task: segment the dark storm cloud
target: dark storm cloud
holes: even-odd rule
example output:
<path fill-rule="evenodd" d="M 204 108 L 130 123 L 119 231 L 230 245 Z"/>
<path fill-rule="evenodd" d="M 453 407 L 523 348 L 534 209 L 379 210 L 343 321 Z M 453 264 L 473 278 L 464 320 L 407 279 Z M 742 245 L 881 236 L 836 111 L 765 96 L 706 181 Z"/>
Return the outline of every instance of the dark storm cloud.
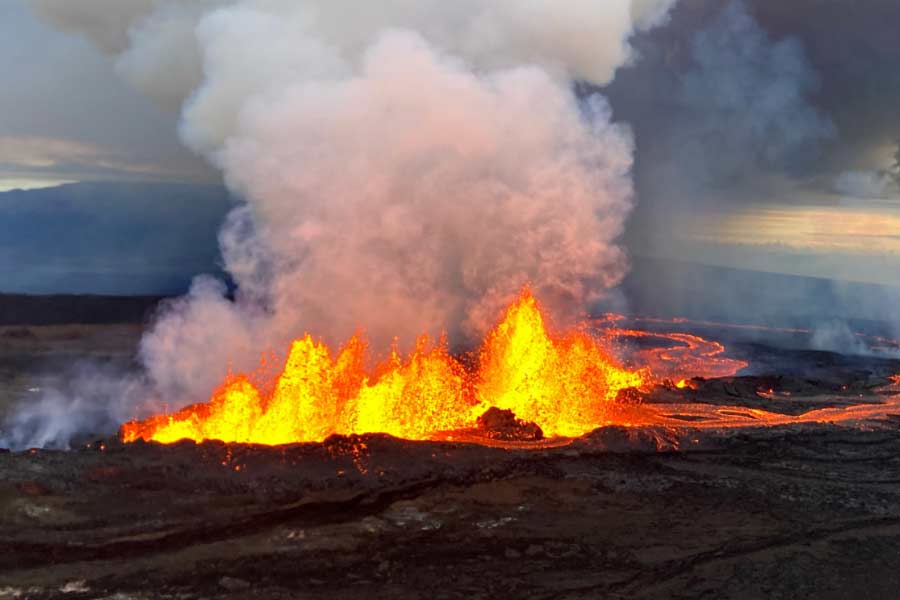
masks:
<path fill-rule="evenodd" d="M 712 195 L 716 203 L 742 197 L 773 180 L 810 177 L 822 173 L 821 160 L 833 146 L 840 146 L 843 132 L 829 108 L 818 101 L 834 84 L 833 78 L 816 63 L 803 38 L 771 31 L 756 13 L 756 3 L 734 2 L 725 3 L 700 0 L 678 4 L 667 27 L 640 36 L 636 42 L 641 58 L 634 65 L 621 71 L 605 92 L 609 94 L 616 116 L 633 125 L 637 138 L 637 180 L 640 201 L 655 208 L 695 206 Z"/>
<path fill-rule="evenodd" d="M 676 135 L 690 141 L 692 152 L 703 160 L 699 167 L 714 165 L 718 172 L 708 173 L 701 181 L 713 182 L 741 178 L 750 168 L 776 170 L 788 168 L 793 162 L 805 162 L 803 151 L 832 136 L 832 122 L 808 101 L 819 86 L 819 77 L 809 64 L 802 45 L 795 37 L 772 40 L 754 19 L 742 2 L 730 2 L 711 23 L 696 34 L 690 46 L 692 65 L 683 76 L 676 94 L 677 104 L 684 112 L 676 130 Z"/>
<path fill-rule="evenodd" d="M 790 34 L 802 41 L 813 66 L 822 76 L 822 88 L 815 98 L 816 104 L 831 115 L 840 134 L 839 139 L 827 146 L 823 168 L 844 169 L 849 165 L 865 169 L 872 161 L 884 161 L 886 149 L 897 145 L 900 134 L 900 3 L 895 0 L 871 0 L 855 3 L 838 0 L 797 0 L 781 3 L 756 0 L 752 9 L 764 27 L 779 36 Z"/>
<path fill-rule="evenodd" d="M 620 73 L 604 91 L 610 98 L 616 118 L 629 123 L 636 133 L 636 182 L 639 204 L 629 229 L 629 246 L 633 253 L 659 253 L 669 236 L 678 234 L 674 221 L 713 210 L 730 211 L 753 202 L 800 204 L 838 201 L 841 194 L 862 197 L 898 197 L 898 190 L 887 173 L 900 131 L 900 47 L 896 35 L 900 2 L 876 0 L 852 8 L 837 0 L 800 0 L 784 4 L 765 1 L 682 0 L 672 12 L 667 26 L 638 35 L 634 42 L 640 58 Z"/>
<path fill-rule="evenodd" d="M 822 281 L 829 294 L 786 277 L 776 285 L 789 302 L 774 302 L 766 294 L 770 280 L 754 276 L 749 270 L 896 284 L 899 261 L 894 251 L 879 249 L 865 231 L 894 227 L 900 191 L 888 173 L 900 134 L 900 44 L 897 40 L 900 2 L 889 0 L 854 3 L 837 0 L 747 1 L 682 0 L 672 12 L 667 26 L 639 35 L 634 43 L 641 56 L 602 91 L 609 95 L 615 116 L 633 127 L 636 138 L 635 180 L 639 204 L 628 228 L 627 245 L 635 261 L 626 295 L 639 310 L 642 298 L 653 298 L 655 311 L 683 314 L 686 308 L 743 322 L 764 322 L 775 313 L 782 314 L 782 324 L 794 322 L 784 311 L 793 306 L 806 313 L 850 318 L 865 301 L 867 319 L 897 322 L 898 288 L 886 287 L 878 294 L 866 292 L 857 284 Z M 690 262 L 732 268 L 729 277 L 692 281 Z M 671 286 L 660 286 L 659 269 L 646 268 L 644 257 L 663 259 Z M 790 224 L 772 231 L 770 214 L 789 214 Z M 861 230 L 848 231 L 848 203 Z M 690 294 L 691 302 L 678 304 L 678 294 Z M 760 245 L 763 239 L 776 239 L 778 244 Z M 851 251 L 841 246 L 853 241 Z"/>

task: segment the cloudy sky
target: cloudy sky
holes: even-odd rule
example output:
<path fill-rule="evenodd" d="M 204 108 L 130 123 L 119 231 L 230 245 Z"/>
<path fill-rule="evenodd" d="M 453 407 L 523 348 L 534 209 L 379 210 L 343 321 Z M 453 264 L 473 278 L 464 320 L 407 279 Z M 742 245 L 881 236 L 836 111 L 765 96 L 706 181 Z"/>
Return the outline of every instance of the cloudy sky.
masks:
<path fill-rule="evenodd" d="M 891 285 L 900 284 L 900 190 L 891 175 L 900 138 L 900 48 L 894 25 L 900 21 L 900 4 L 892 0 L 872 0 L 853 6 L 839 0 L 795 0 L 791 2 L 694 0 L 677 5 L 668 26 L 641 36 L 636 42 L 642 56 L 632 67 L 623 70 L 607 90 L 618 117 L 632 124 L 637 136 L 637 185 L 640 201 L 629 232 L 632 252 L 741 268 Z"/>
<path fill-rule="evenodd" d="M 111 59 L 79 36 L 58 31 L 40 21 L 25 0 L 4 0 L 0 5 L 0 68 L 4 75 L 0 104 L 0 190 L 46 186 L 68 181 L 120 179 L 138 180 L 211 181 L 217 176 L 181 145 L 176 134 L 177 114 L 161 110 L 143 95 L 133 90 L 116 75 Z"/>
<path fill-rule="evenodd" d="M 755 0 L 728 3 L 717 0 L 682 0 L 673 10 L 667 25 L 636 36 L 637 57 L 600 91 L 610 98 L 615 119 L 630 124 L 636 138 L 635 178 L 639 203 L 625 238 L 633 255 L 667 257 L 731 267 L 894 285 L 900 283 L 900 191 L 891 174 L 900 133 L 900 43 L 897 36 L 900 6 L 896 0 L 870 0 L 852 8 L 843 0 L 801 0 L 784 3 Z M 177 113 L 172 104 L 136 91 L 117 71 L 115 49 L 126 40 L 82 37 L 77 26 L 62 27 L 35 8 L 48 5 L 47 0 L 4 0 L 0 5 L 0 68 L 5 76 L 0 101 L 0 190 L 46 187 L 65 182 L 108 180 L 218 183 L 221 176 L 179 142 Z M 115 2 L 108 3 L 111 21 L 116 18 Z M 72 13 L 77 13 L 78 0 L 68 0 Z M 102 6 L 103 0 L 88 0 L 85 5 Z"/>

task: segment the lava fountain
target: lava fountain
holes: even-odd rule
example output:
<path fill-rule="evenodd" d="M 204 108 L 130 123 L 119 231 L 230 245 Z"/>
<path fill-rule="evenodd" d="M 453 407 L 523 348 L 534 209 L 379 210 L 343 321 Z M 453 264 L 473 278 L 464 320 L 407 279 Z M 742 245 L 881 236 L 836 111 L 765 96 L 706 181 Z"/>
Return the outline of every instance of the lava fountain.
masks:
<path fill-rule="evenodd" d="M 241 374 L 229 376 L 206 403 L 192 405 L 172 414 L 124 424 L 120 433 L 125 442 L 141 440 L 170 443 L 185 439 L 265 444 L 269 445 L 321 441 L 333 434 L 382 433 L 413 440 L 433 439 L 437 433 L 475 428 L 478 417 L 491 408 L 512 411 L 518 418 L 538 424 L 547 436 L 574 437 L 615 421 L 613 406 L 622 390 L 648 387 L 659 379 L 650 366 L 625 367 L 615 358 L 609 341 L 619 335 L 635 336 L 638 332 L 609 330 L 597 335 L 582 327 L 557 334 L 551 331 L 539 304 L 526 287 L 470 360 L 462 360 L 450 354 L 445 338 L 434 342 L 426 336 L 418 338 L 414 352 L 403 358 L 395 349 L 388 360 L 370 372 L 365 367 L 366 342 L 356 335 L 335 352 L 309 335 L 293 341 L 282 371 L 270 382 L 260 382 L 260 376 Z M 745 363 L 714 357 L 725 348 L 692 336 L 672 340 L 688 350 L 699 349 L 706 366 L 719 374 L 737 372 Z M 675 350 L 644 356 L 661 364 L 682 356 Z M 704 374 L 703 368 L 681 376 Z M 694 370 L 703 366 L 686 361 Z"/>

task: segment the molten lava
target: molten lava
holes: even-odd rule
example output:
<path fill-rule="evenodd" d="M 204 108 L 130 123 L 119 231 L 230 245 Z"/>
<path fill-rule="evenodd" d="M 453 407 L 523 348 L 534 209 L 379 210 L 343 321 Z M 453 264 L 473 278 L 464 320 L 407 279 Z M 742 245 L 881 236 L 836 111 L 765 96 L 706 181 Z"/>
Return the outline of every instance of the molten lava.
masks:
<path fill-rule="evenodd" d="M 269 444 L 321 441 L 333 434 L 382 433 L 417 440 L 434 438 L 437 433 L 475 428 L 479 416 L 491 408 L 510 410 L 521 420 L 536 423 L 547 436 L 579 436 L 615 419 L 614 403 L 622 390 L 648 387 L 657 375 L 648 368 L 626 369 L 610 353 L 610 340 L 618 335 L 637 336 L 635 331 L 594 335 L 581 330 L 556 335 L 550 332 L 536 300 L 526 288 L 489 335 L 468 368 L 448 351 L 445 339 L 433 343 L 423 335 L 410 356 L 403 358 L 395 350 L 389 359 L 372 372 L 364 369 L 365 342 L 355 335 L 336 353 L 309 335 L 294 341 L 281 372 L 270 385 L 261 385 L 248 375 L 231 375 L 213 394 L 209 402 L 189 406 L 176 413 L 124 424 L 121 433 L 126 443 L 140 439 L 168 443 L 184 439 Z M 677 345 L 655 355 L 639 354 L 666 369 L 669 376 L 677 363 L 723 364 L 733 372 L 745 364 L 714 357 L 725 349 L 690 336 L 666 339 Z M 702 373 L 690 372 L 678 376 L 694 376 Z M 699 348 L 699 357 L 689 353 Z"/>

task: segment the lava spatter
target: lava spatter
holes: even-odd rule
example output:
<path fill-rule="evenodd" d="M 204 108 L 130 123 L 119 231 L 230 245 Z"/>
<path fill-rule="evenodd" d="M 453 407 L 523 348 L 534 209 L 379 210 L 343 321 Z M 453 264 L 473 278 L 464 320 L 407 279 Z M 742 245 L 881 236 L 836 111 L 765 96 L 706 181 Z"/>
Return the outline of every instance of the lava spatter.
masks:
<path fill-rule="evenodd" d="M 213 394 L 208 402 L 192 405 L 172 414 L 124 424 L 120 433 L 125 442 L 143 440 L 170 443 L 183 439 L 265 444 L 269 445 L 321 441 L 333 434 L 384 433 L 412 440 L 434 439 L 438 433 L 476 428 L 479 417 L 490 409 L 511 410 L 519 419 L 537 424 L 547 437 L 574 437 L 615 421 L 620 412 L 611 409 L 622 389 L 649 387 L 656 379 L 650 366 L 624 367 L 614 358 L 608 337 L 577 329 L 556 333 L 549 328 L 539 303 L 526 287 L 505 312 L 504 316 L 489 334 L 469 367 L 449 352 L 446 341 L 420 337 L 413 352 L 404 358 L 395 350 L 387 361 L 371 371 L 365 368 L 366 343 L 359 337 L 353 337 L 336 352 L 309 334 L 293 342 L 283 368 L 271 385 L 260 385 L 248 375 L 231 375 Z M 666 357 L 676 356 L 690 369 L 703 371 L 703 363 L 716 360 L 713 355 L 725 349 L 717 345 L 709 350 L 692 337 L 684 343 L 689 350 L 702 345 L 704 352 L 682 355 L 670 348 Z"/>

